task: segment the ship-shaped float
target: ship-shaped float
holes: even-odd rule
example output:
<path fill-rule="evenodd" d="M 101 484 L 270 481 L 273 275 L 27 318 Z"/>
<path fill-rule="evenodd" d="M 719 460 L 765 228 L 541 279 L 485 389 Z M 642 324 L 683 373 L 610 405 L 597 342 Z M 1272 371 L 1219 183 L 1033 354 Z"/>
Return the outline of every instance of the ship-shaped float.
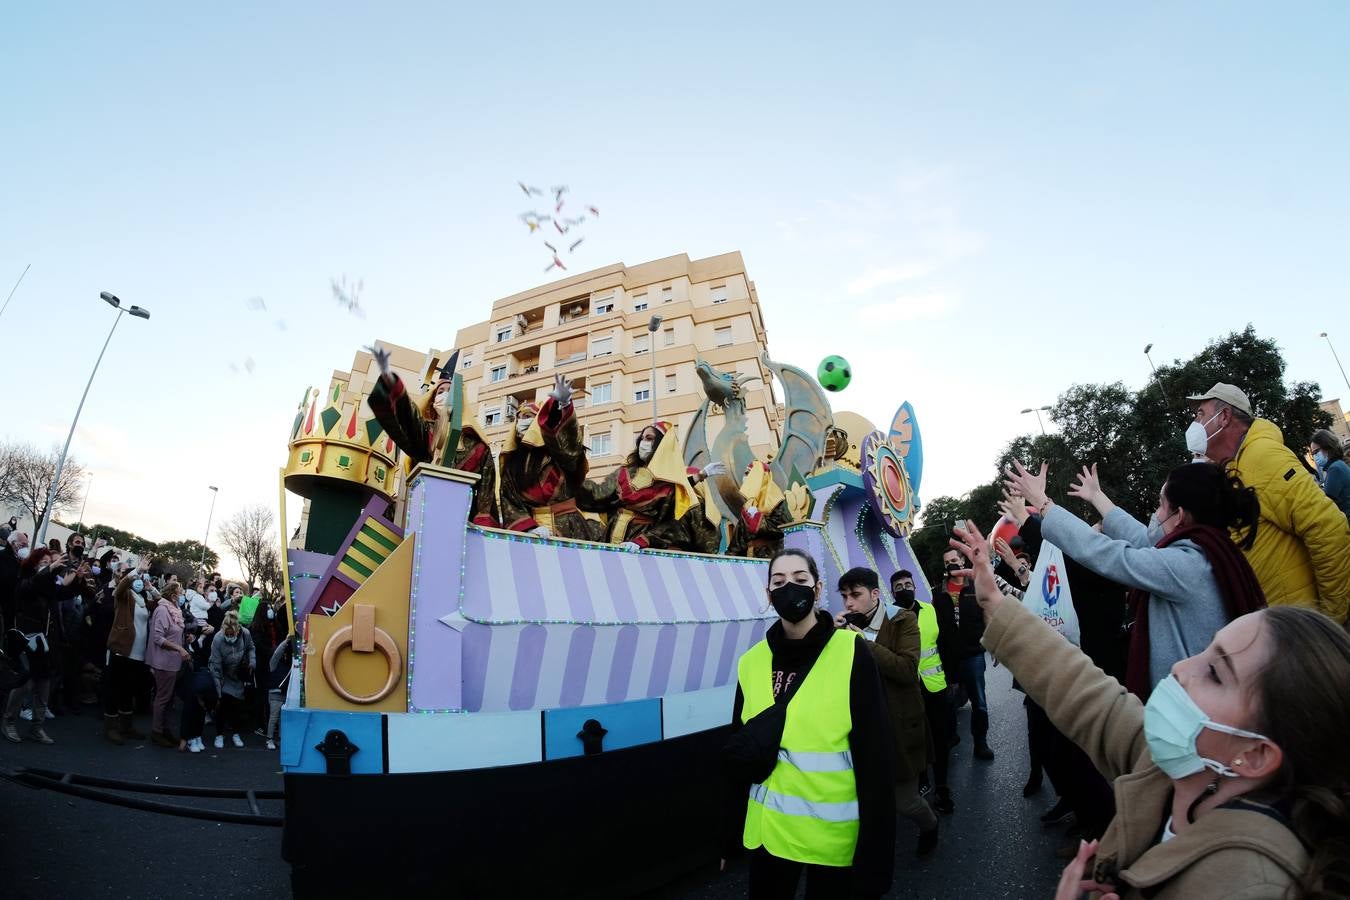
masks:
<path fill-rule="evenodd" d="M 718 857 L 722 787 L 717 758 L 729 728 L 739 656 L 761 638 L 774 617 L 766 599 L 767 563 L 764 559 L 667 551 L 626 552 L 612 545 L 542 538 L 470 524 L 473 475 L 427 464 L 402 473 L 394 445 L 347 382 L 335 378 L 326 395 L 308 392 L 292 427 L 284 485 L 309 500 L 303 547 L 286 551 L 291 610 L 301 641 L 283 712 L 281 755 L 287 792 L 283 853 L 291 863 L 295 896 L 634 896 Z M 916 572 L 920 599 L 931 599 L 907 539 L 916 506 L 923 456 L 913 410 L 905 403 L 886 432 L 852 413 L 832 414 L 824 391 L 802 370 L 765 360 L 786 393 L 783 438 L 768 468 L 795 508 L 784 545 L 805 549 L 819 561 L 827 587 L 851 566 Z M 707 400 L 690 425 L 684 454 L 691 465 L 719 459 L 740 473 L 752 462 L 735 378 L 698 363 Z M 724 420 L 711 447 L 704 434 L 710 411 Z"/>

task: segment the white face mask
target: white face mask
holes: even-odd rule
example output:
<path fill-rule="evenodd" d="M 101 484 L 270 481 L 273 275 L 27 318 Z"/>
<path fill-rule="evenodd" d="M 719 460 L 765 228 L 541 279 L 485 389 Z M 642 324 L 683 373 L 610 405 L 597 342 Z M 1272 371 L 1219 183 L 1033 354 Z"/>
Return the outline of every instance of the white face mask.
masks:
<path fill-rule="evenodd" d="M 20 560 L 27 559 L 30 554 L 30 547 L 22 547 L 17 551 L 17 555 Z"/>
<path fill-rule="evenodd" d="M 444 410 L 448 402 L 449 391 L 445 391 L 435 395 L 433 402 L 434 407 L 438 410 Z"/>
<path fill-rule="evenodd" d="M 1188 427 L 1185 433 L 1186 448 L 1196 457 L 1206 457 L 1209 441 L 1221 432 L 1222 428 L 1213 435 L 1208 434 L 1207 429 L 1208 424 L 1212 423 L 1221 413 L 1217 413 L 1203 424 L 1198 421 L 1193 421 Z"/>
<path fill-rule="evenodd" d="M 640 459 L 644 462 L 649 461 L 654 452 L 655 442 L 651 440 L 642 440 L 638 446 L 638 454 Z"/>
<path fill-rule="evenodd" d="M 524 435 L 529 429 L 533 422 L 533 418 L 517 418 L 515 427 L 518 435 Z"/>
<path fill-rule="evenodd" d="M 214 603 L 217 601 L 218 597 L 217 593 L 214 591 L 209 591 L 206 596 L 209 602 Z"/>

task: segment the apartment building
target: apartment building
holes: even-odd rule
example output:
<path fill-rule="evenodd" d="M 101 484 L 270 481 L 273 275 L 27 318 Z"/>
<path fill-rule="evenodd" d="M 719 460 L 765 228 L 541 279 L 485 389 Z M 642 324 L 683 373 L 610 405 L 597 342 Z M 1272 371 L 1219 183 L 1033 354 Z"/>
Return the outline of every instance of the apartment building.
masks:
<path fill-rule="evenodd" d="M 699 358 L 724 371 L 759 377 L 747 386 L 748 433 L 758 454 L 776 452 L 782 419 L 768 373 L 760 361 L 766 346 L 766 332 L 756 292 L 739 251 L 697 260 L 683 254 L 632 266 L 617 264 L 566 278 L 493 302 L 489 319 L 461 329 L 454 339 L 468 399 L 487 438 L 498 452 L 521 402 L 546 399 L 558 371 L 566 375 L 579 391 L 576 404 L 594 473 L 602 473 L 621 462 L 653 415 L 653 398 L 658 418 L 677 422 L 682 440 L 705 395 L 694 365 Z M 721 426 L 720 414 L 709 421 L 708 440 L 713 441 Z M 650 329 L 654 316 L 662 317 L 654 331 Z"/>

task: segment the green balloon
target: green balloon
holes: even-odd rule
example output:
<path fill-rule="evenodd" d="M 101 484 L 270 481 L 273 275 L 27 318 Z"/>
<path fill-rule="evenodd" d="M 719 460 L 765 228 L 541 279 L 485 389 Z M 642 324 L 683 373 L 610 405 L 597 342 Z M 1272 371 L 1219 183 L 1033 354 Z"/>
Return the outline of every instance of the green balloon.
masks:
<path fill-rule="evenodd" d="M 819 363 L 817 373 L 818 381 L 828 392 L 838 392 L 844 390 L 851 381 L 851 368 L 846 359 L 838 355 L 829 355 Z"/>

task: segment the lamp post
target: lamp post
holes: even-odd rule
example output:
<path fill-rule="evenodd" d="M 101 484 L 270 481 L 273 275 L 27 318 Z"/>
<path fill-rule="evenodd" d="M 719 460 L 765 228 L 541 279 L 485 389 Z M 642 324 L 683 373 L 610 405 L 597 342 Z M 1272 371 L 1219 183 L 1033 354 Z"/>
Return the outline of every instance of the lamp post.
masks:
<path fill-rule="evenodd" d="M 214 504 L 218 496 L 218 486 L 209 486 L 209 489 L 213 494 L 208 514 L 208 519 L 202 547 L 201 558 L 199 562 L 199 567 L 204 573 L 204 561 L 212 518 L 213 516 Z"/>
<path fill-rule="evenodd" d="M 1173 409 L 1172 404 L 1150 355 L 1153 344 L 1149 342 L 1144 349 L 1144 353 L 1149 362 L 1153 372 L 1155 380 L 1158 384 L 1161 393 L 1168 407 L 1170 413 Z"/>
<path fill-rule="evenodd" d="M 649 334 L 649 352 L 651 356 L 651 385 L 652 420 L 654 424 L 658 420 L 657 408 L 656 368 L 655 355 L 655 335 L 664 319 L 661 315 L 651 315 L 648 326 Z"/>
<path fill-rule="evenodd" d="M 83 520 L 89 494 L 91 490 L 93 474 L 89 474 L 89 481 L 86 487 L 86 492 L 79 516 L 77 521 L 80 531 L 84 532 L 84 524 Z"/>
<path fill-rule="evenodd" d="M 52 480 L 46 504 L 35 540 L 35 546 L 43 545 L 59 487 L 65 460 L 85 401 L 99 366 L 123 313 L 126 312 L 135 317 L 148 320 L 151 314 L 142 307 L 134 305 L 123 309 L 120 299 L 107 291 L 100 293 L 100 298 L 117 310 L 117 315 L 96 361 L 83 393 L 69 431 L 68 436 L 59 458 L 55 474 Z"/>
<path fill-rule="evenodd" d="M 1036 408 L 1027 408 L 1022 410 L 1020 414 L 1035 413 L 1042 435 L 1045 436 L 1046 432 L 1044 427 L 1042 418 L 1040 414 L 1041 411 L 1050 411 L 1051 407 L 1049 405 Z"/>
<path fill-rule="evenodd" d="M 1336 362 L 1346 383 L 1348 389 L 1350 389 L 1350 377 L 1346 377 L 1346 372 L 1332 343 L 1327 332 L 1323 332 L 1318 335 L 1326 340 Z"/>

